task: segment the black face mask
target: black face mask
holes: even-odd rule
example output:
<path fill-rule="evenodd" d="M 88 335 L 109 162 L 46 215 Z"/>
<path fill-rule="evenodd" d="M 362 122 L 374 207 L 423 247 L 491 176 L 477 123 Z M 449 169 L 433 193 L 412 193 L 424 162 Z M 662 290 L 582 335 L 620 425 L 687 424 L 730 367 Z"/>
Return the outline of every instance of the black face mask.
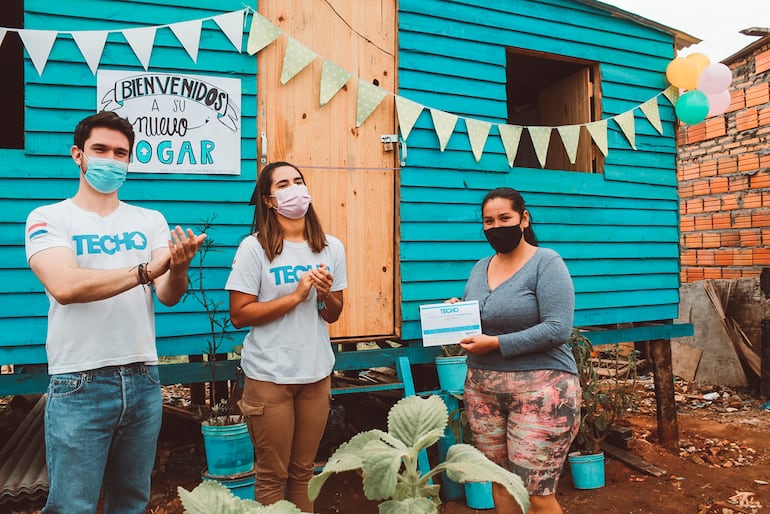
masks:
<path fill-rule="evenodd" d="M 485 236 L 490 244 L 496 252 L 504 254 L 512 252 L 519 244 L 523 235 L 523 231 L 518 224 L 513 226 L 504 226 L 491 228 L 484 231 Z"/>

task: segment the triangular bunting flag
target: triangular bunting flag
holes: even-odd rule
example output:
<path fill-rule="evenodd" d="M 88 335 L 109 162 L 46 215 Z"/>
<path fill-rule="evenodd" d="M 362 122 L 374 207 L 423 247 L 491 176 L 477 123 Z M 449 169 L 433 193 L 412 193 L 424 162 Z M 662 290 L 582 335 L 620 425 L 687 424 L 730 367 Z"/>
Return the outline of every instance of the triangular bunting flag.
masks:
<path fill-rule="evenodd" d="M 356 113 L 356 127 L 360 127 L 363 123 L 379 105 L 387 94 L 386 91 L 359 78 L 358 83 L 358 89 Z"/>
<path fill-rule="evenodd" d="M 101 58 L 108 33 L 107 31 L 76 31 L 71 34 L 93 74 L 96 74 L 99 62 Z"/>
<path fill-rule="evenodd" d="M 585 125 L 597 147 L 600 149 L 605 157 L 608 155 L 607 120 L 600 120 Z"/>
<path fill-rule="evenodd" d="M 124 37 L 129 44 L 145 70 L 147 71 L 154 43 L 156 28 L 155 26 L 138 28 L 126 29 L 121 31 Z"/>
<path fill-rule="evenodd" d="M 657 98 L 659 97 L 656 96 L 640 105 L 640 108 L 650 122 L 655 128 L 659 134 L 663 134 L 663 130 L 661 122 L 658 103 Z"/>
<path fill-rule="evenodd" d="M 320 88 L 320 105 L 323 106 L 342 88 L 352 75 L 342 68 L 327 60 L 324 60 L 323 64 Z"/>
<path fill-rule="evenodd" d="M 422 112 L 425 106 L 400 96 L 396 96 L 395 100 L 398 118 L 398 122 L 402 137 L 405 141 L 407 139 L 419 116 Z"/>
<path fill-rule="evenodd" d="M 252 20 L 247 45 L 247 54 L 252 55 L 257 53 L 274 41 L 283 33 L 280 29 L 259 13 L 255 11 L 252 16 Z"/>
<path fill-rule="evenodd" d="M 244 19 L 246 9 L 232 12 L 213 17 L 213 21 L 217 24 L 228 39 L 238 51 L 240 54 L 242 51 L 242 39 Z"/>
<path fill-rule="evenodd" d="M 551 127 L 534 126 L 530 127 L 527 127 L 540 165 L 544 168 L 545 166 L 550 138 L 552 129 Z"/>
<path fill-rule="evenodd" d="M 38 30 L 18 29 L 18 33 L 21 38 L 26 49 L 39 75 L 41 76 L 58 33 L 56 31 Z"/>
<path fill-rule="evenodd" d="M 465 118 L 466 126 L 470 143 L 476 163 L 480 161 L 487 138 L 492 125 L 491 123 L 474 119 Z"/>
<path fill-rule="evenodd" d="M 0 27 L 0 45 L 2 44 L 4 37 L 7 31 L 7 29 Z"/>
<path fill-rule="evenodd" d="M 564 125 L 557 128 L 565 149 L 569 157 L 570 163 L 575 164 L 578 147 L 580 132 L 580 125 Z"/>
<path fill-rule="evenodd" d="M 668 99 L 672 106 L 675 106 L 680 95 L 679 90 L 676 86 L 671 85 L 661 93 Z"/>
<path fill-rule="evenodd" d="M 498 128 L 503 145 L 505 149 L 509 167 L 513 167 L 517 152 L 523 127 L 519 126 L 499 124 Z"/>
<path fill-rule="evenodd" d="M 617 123 L 628 140 L 632 148 L 636 151 L 635 140 L 635 129 L 633 109 L 626 112 L 615 116 L 614 118 Z"/>
<path fill-rule="evenodd" d="M 281 77 L 281 83 L 284 85 L 318 56 L 311 50 L 303 45 L 293 38 L 289 38 L 285 52 Z"/>
<path fill-rule="evenodd" d="M 434 125 L 434 129 L 438 137 L 440 144 L 440 151 L 444 151 L 449 140 L 452 134 L 457 121 L 458 117 L 452 114 L 436 109 L 431 108 L 430 111 Z"/>
<path fill-rule="evenodd" d="M 197 59 L 199 48 L 202 20 L 198 19 L 172 24 L 168 26 L 183 46 L 193 61 L 197 63 Z"/>

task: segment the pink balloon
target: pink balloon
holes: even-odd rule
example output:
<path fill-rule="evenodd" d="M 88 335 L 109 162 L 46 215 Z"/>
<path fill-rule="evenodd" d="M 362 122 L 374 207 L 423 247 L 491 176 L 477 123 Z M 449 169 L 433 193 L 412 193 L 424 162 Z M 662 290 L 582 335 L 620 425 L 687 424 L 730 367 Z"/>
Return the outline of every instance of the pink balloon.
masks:
<path fill-rule="evenodd" d="M 706 94 L 709 102 L 709 110 L 707 114 L 707 117 L 723 114 L 729 106 L 731 102 L 731 95 L 728 89 L 714 95 Z"/>
<path fill-rule="evenodd" d="M 698 79 L 698 84 L 697 88 L 703 92 L 710 95 L 719 93 L 728 89 L 732 81 L 732 73 L 729 67 L 721 63 L 714 63 L 706 67 L 701 73 Z"/>

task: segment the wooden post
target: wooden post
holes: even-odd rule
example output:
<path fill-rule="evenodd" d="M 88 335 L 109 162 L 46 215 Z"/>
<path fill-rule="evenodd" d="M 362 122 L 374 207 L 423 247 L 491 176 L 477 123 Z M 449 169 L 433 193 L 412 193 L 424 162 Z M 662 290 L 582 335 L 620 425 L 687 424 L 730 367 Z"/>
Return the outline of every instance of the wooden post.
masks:
<path fill-rule="evenodd" d="M 653 362 L 654 382 L 659 442 L 671 450 L 678 450 L 679 444 L 679 439 L 676 404 L 674 394 L 674 380 L 671 350 L 669 338 L 654 341 L 650 344 L 651 356 Z"/>
<path fill-rule="evenodd" d="M 761 346 L 760 350 L 761 362 L 760 385 L 760 395 L 765 399 L 770 398 L 770 320 L 762 320 L 761 325 Z"/>

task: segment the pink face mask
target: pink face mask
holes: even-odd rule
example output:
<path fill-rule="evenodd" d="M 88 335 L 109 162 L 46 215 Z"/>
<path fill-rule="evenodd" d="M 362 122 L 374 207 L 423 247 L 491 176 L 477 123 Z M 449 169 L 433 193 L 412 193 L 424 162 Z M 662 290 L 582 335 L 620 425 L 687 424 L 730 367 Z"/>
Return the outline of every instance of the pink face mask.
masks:
<path fill-rule="evenodd" d="M 303 217 L 307 212 L 312 199 L 305 184 L 303 185 L 293 184 L 286 188 L 278 190 L 272 196 L 276 198 L 278 204 L 276 208 L 277 212 L 287 218 L 292 219 L 298 219 Z"/>

